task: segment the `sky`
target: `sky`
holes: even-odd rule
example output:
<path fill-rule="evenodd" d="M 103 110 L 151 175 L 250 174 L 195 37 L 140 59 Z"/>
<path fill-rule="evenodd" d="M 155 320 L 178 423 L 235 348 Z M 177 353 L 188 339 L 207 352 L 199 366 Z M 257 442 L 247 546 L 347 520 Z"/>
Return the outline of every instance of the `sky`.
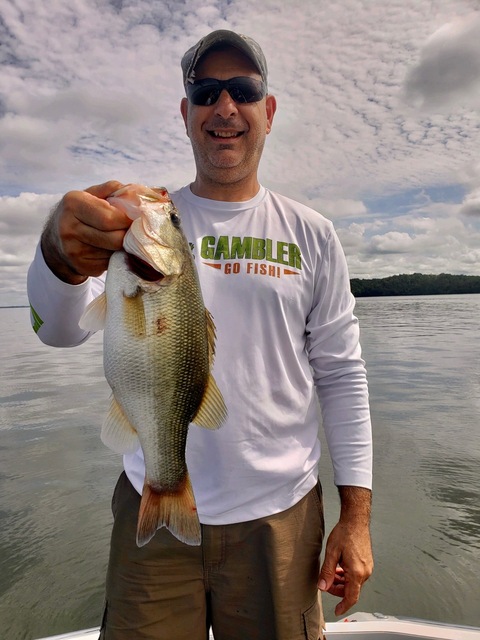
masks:
<path fill-rule="evenodd" d="M 263 48 L 269 67 L 269 91 L 276 96 L 278 107 L 260 166 L 260 181 L 266 186 L 312 207 L 333 221 L 347 256 L 351 277 L 369 278 L 416 272 L 480 275 L 480 7 L 477 0 L 211 0 L 54 0 L 44 3 L 21 0 L 0 0 L 0 306 L 26 304 L 26 273 L 47 216 L 63 194 L 112 179 L 165 186 L 171 191 L 192 181 L 195 174 L 192 154 L 178 107 L 183 94 L 180 60 L 184 52 L 212 29 L 227 28 L 252 36 Z"/>

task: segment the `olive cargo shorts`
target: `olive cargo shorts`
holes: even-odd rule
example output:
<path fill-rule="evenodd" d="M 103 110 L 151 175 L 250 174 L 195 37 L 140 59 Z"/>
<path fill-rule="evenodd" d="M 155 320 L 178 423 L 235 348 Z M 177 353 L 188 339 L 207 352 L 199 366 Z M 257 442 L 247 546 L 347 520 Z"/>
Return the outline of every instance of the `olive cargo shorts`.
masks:
<path fill-rule="evenodd" d="M 106 606 L 99 640 L 206 640 L 211 626 L 216 640 L 317 640 L 322 637 L 323 618 L 317 584 L 321 547 L 324 534 L 323 509 L 320 484 L 314 488 L 298 504 L 284 512 L 260 519 L 232 525 L 202 525 L 202 546 L 190 546 L 180 542 L 164 528 L 157 531 L 153 539 L 143 547 L 137 548 L 135 540 L 140 497 L 123 472 L 116 486 L 112 502 L 114 520 L 106 587 Z"/>

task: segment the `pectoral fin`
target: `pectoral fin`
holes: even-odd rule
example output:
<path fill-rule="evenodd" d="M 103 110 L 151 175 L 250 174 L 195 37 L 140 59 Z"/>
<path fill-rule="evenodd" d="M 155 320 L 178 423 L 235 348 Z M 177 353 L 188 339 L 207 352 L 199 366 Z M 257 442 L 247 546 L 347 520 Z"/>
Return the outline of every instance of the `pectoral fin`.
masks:
<path fill-rule="evenodd" d="M 117 402 L 114 397 L 112 397 L 110 409 L 102 425 L 101 440 L 106 446 L 115 452 L 121 454 L 134 453 L 140 446 L 138 435 L 120 406 Z"/>
<path fill-rule="evenodd" d="M 107 302 L 106 294 L 104 291 L 87 306 L 79 321 L 79 328 L 90 331 L 96 331 L 104 329 L 106 320 Z"/>
<path fill-rule="evenodd" d="M 192 421 L 197 425 L 209 429 L 219 429 L 227 416 L 227 411 L 223 397 L 212 375 L 209 375 L 208 384 L 200 406 L 195 416 Z"/>

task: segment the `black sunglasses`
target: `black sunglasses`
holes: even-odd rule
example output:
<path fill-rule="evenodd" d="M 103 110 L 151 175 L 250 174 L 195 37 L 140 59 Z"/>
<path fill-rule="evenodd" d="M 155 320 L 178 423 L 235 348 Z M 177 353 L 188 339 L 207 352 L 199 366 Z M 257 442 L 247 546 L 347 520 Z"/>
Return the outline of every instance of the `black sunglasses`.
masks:
<path fill-rule="evenodd" d="M 202 79 L 186 85 L 186 93 L 189 101 L 193 104 L 199 106 L 209 106 L 216 103 L 222 91 L 226 89 L 233 100 L 237 103 L 248 103 L 257 102 L 263 99 L 267 92 L 266 86 L 264 82 L 250 77 L 235 77 L 228 80 L 221 80 L 210 78 Z"/>

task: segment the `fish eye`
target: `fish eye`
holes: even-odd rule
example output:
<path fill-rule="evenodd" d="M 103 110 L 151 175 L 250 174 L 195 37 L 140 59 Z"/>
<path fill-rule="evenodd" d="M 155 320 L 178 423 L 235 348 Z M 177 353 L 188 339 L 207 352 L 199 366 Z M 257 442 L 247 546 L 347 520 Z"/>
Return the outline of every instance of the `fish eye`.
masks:
<path fill-rule="evenodd" d="M 181 223 L 180 218 L 176 212 L 172 212 L 170 215 L 171 221 L 174 226 L 178 228 L 178 226 L 179 228 Z"/>

